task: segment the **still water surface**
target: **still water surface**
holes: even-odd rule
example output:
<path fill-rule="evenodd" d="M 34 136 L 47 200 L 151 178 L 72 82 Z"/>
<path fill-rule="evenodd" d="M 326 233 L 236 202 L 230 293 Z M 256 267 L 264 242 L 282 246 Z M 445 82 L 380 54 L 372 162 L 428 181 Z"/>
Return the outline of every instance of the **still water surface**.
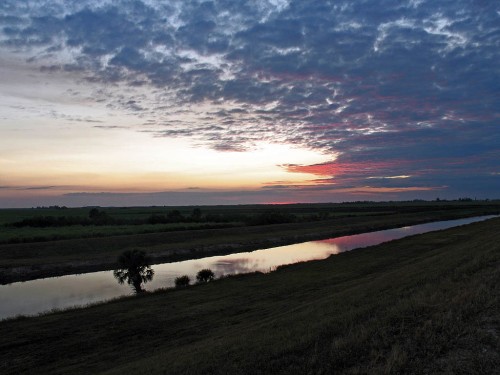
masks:
<path fill-rule="evenodd" d="M 224 275 L 246 273 L 257 271 L 266 272 L 274 270 L 277 266 L 312 260 L 323 259 L 331 255 L 357 248 L 369 246 L 412 235 L 453 227 L 487 219 L 494 216 L 484 216 L 472 218 L 436 222 L 393 229 L 283 246 L 247 252 L 153 265 L 155 273 L 153 280 L 144 285 L 144 289 L 150 291 L 160 288 L 173 287 L 175 278 L 187 274 L 193 281 L 198 270 L 210 268 L 217 277 Z M 16 283 L 0 286 L 0 319 L 20 315 L 31 315 L 50 310 L 83 305 L 108 300 L 116 297 L 134 294 L 128 284 L 120 285 L 114 277 L 111 270 L 91 273 L 63 276 Z"/>

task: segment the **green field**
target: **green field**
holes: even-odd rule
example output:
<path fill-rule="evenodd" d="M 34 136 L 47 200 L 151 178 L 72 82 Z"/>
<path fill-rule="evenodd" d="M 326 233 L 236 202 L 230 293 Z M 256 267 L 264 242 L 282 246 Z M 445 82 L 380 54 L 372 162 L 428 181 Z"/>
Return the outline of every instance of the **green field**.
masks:
<path fill-rule="evenodd" d="M 340 373 L 353 374 L 405 373 L 494 374 L 500 366 L 500 218 L 412 237 L 331 257 L 327 259 L 284 267 L 273 273 L 234 277 L 184 289 L 162 291 L 94 306 L 32 318 L 21 318 L 0 322 L 0 373 L 5 374 L 121 374 L 125 373 L 172 374 L 320 374 Z"/>

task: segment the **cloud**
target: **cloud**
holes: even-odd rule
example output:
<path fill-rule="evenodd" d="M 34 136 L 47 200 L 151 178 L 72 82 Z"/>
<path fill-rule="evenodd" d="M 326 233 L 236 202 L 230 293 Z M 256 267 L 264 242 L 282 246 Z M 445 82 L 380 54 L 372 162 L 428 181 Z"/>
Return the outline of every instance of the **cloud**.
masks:
<path fill-rule="evenodd" d="M 102 129 L 125 129 L 129 128 L 127 126 L 111 125 L 97 125 L 92 127 Z"/>
<path fill-rule="evenodd" d="M 71 72 L 80 79 L 104 88 L 94 93 L 93 100 L 106 103 L 111 108 L 145 120 L 135 129 L 159 137 L 183 137 L 220 151 L 249 151 L 260 140 L 291 144 L 316 149 L 336 157 L 336 162 L 311 166 L 283 166 L 288 171 L 335 177 L 344 186 L 358 184 L 371 177 L 374 184 L 388 182 L 390 176 L 411 175 L 411 179 L 390 183 L 419 183 L 428 186 L 446 186 L 457 183 L 455 177 L 467 175 L 485 184 L 484 176 L 491 173 L 498 160 L 500 105 L 497 97 L 500 87 L 500 41 L 499 3 L 461 0 L 445 3 L 415 0 L 378 2 L 374 0 L 326 2 L 300 1 L 196 1 L 65 1 L 47 0 L 26 4 L 11 0 L 4 0 L 0 6 L 1 54 L 21 56 L 50 76 Z M 114 129 L 113 125 L 102 124 L 101 128 Z"/>
<path fill-rule="evenodd" d="M 42 191 L 55 190 L 63 190 L 71 187 L 67 186 L 36 186 L 25 186 L 7 185 L 3 185 L 5 186 L 0 186 L 0 190 L 17 191 L 34 191 L 38 190 Z"/>

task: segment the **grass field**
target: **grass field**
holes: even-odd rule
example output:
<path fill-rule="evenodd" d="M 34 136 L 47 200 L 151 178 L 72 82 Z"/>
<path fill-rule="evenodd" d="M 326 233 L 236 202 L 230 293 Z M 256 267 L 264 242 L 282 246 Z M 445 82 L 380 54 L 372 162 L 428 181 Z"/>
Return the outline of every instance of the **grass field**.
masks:
<path fill-rule="evenodd" d="M 228 278 L 204 285 L 159 292 L 80 309 L 32 318 L 22 318 L 0 322 L 0 374 L 34 373 L 39 374 L 121 374 L 125 373 L 170 374 L 253 374 L 406 373 L 494 374 L 500 366 L 500 218 L 461 227 L 412 237 L 331 257 L 326 260 L 288 266 L 270 274 L 259 274 Z"/>

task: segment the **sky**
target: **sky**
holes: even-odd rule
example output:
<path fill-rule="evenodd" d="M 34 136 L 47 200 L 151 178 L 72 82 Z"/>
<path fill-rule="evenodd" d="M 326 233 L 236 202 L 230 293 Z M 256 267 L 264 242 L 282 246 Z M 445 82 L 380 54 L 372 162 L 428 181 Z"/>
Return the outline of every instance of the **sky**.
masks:
<path fill-rule="evenodd" d="M 500 2 L 492 0 L 340 0 L 336 1 L 288 0 L 173 0 L 165 1 L 143 0 L 1 0 L 0 5 L 0 207 L 26 207 L 50 205 L 89 206 L 181 205 L 406 200 L 419 199 L 500 198 Z"/>

